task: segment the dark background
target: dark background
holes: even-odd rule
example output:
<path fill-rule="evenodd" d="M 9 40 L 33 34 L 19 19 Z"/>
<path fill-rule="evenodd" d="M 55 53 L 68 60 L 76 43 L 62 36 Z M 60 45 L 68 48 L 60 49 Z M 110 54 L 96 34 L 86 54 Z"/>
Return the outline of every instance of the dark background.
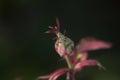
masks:
<path fill-rule="evenodd" d="M 90 54 L 89 58 L 94 58 L 98 60 L 105 66 L 107 70 L 100 70 L 99 71 L 97 67 L 92 67 L 86 68 L 80 72 L 77 76 L 77 80 L 120 80 L 120 46 L 120 35 L 119 37 L 120 32 L 119 28 L 120 24 L 119 22 L 120 16 L 119 9 L 120 11 L 120 4 L 119 0 L 112 0 L 114 1 L 108 0 L 27 0 L 0 0 L 0 80 L 17 80 L 21 78 L 20 80 L 35 80 L 38 76 L 46 74 L 51 72 L 56 69 L 65 65 L 65 63 L 63 62 L 59 62 L 60 58 L 56 53 L 54 49 L 54 40 L 52 40 L 54 36 L 51 34 L 44 34 L 44 32 L 48 30 L 48 26 L 56 25 L 55 24 L 55 15 L 59 18 L 61 26 L 61 30 L 63 33 L 65 29 L 66 31 L 66 35 L 68 36 L 77 43 L 82 37 L 91 36 L 110 42 L 113 44 L 113 48 L 106 50 L 91 51 L 89 52 Z"/>

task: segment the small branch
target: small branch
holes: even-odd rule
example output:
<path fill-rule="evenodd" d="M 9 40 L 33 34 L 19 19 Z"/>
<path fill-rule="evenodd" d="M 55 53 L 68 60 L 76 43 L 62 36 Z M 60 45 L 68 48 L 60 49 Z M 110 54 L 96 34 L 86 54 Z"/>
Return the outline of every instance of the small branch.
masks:
<path fill-rule="evenodd" d="M 71 71 L 67 73 L 67 75 L 66 80 L 75 80 L 75 76 L 73 74 L 73 70 L 69 70 Z"/>
<path fill-rule="evenodd" d="M 64 57 L 67 63 L 69 69 L 72 69 L 73 67 L 73 66 L 68 56 L 69 55 L 65 55 Z"/>
<path fill-rule="evenodd" d="M 71 61 L 70 60 L 68 55 L 65 55 L 64 57 L 67 63 L 69 70 L 69 72 L 67 74 L 66 80 L 75 80 L 73 72 L 73 65 Z"/>

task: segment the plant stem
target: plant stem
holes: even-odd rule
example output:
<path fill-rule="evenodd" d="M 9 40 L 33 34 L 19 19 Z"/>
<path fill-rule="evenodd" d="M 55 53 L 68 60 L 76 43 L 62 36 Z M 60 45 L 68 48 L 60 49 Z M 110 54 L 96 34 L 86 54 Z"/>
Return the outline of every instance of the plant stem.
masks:
<path fill-rule="evenodd" d="M 67 74 L 66 80 L 75 80 L 73 73 L 73 65 L 71 61 L 72 60 L 70 60 L 68 55 L 65 55 L 64 57 L 67 63 L 69 70 L 69 72 Z"/>
<path fill-rule="evenodd" d="M 73 66 L 68 56 L 69 55 L 65 55 L 64 57 L 67 63 L 69 69 L 72 69 L 73 67 Z"/>
<path fill-rule="evenodd" d="M 73 70 L 70 70 L 69 74 L 68 72 L 67 75 L 66 80 L 75 80 L 75 78 L 73 74 Z"/>

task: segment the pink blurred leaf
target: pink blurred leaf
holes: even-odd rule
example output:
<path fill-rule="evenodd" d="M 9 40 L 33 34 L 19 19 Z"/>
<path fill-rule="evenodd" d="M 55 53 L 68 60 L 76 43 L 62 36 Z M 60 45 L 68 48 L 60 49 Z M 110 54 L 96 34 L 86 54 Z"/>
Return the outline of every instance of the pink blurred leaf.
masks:
<path fill-rule="evenodd" d="M 55 80 L 60 76 L 68 72 L 68 69 L 66 68 L 62 68 L 57 70 L 50 76 L 49 80 Z"/>
<path fill-rule="evenodd" d="M 43 75 L 45 76 L 40 76 L 35 80 L 43 79 L 47 79 L 51 76 L 49 75 Z"/>
<path fill-rule="evenodd" d="M 74 69 L 77 70 L 81 70 L 83 67 L 88 66 L 98 66 L 100 68 L 106 69 L 99 63 L 101 62 L 97 62 L 99 61 L 92 59 L 88 59 L 90 60 L 86 60 L 79 62 L 76 64 Z"/>
<path fill-rule="evenodd" d="M 91 37 L 88 37 L 81 39 L 77 46 L 76 45 L 76 49 L 79 51 L 83 51 L 94 50 L 102 49 L 109 48 L 111 47 L 111 44 L 107 42 L 105 42 L 101 40 L 96 39 L 96 38 Z"/>
<path fill-rule="evenodd" d="M 61 68 L 57 70 L 48 75 L 38 77 L 38 79 L 44 79 L 55 80 L 60 76 L 68 72 L 68 69 L 66 68 Z"/>
<path fill-rule="evenodd" d="M 49 26 L 50 30 L 45 32 L 46 33 L 54 33 L 55 34 L 58 29 L 56 28 L 58 27 L 53 27 Z"/>
<path fill-rule="evenodd" d="M 58 17 L 56 17 L 56 24 L 59 31 L 60 29 L 60 25 Z"/>

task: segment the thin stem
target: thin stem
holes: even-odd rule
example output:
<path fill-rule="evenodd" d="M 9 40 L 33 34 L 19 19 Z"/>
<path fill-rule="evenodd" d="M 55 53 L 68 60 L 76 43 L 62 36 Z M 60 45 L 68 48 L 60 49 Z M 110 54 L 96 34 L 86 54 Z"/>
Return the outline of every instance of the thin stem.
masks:
<path fill-rule="evenodd" d="M 69 55 L 65 55 L 64 57 L 67 63 L 69 69 L 72 69 L 73 67 L 73 66 L 68 56 Z"/>
<path fill-rule="evenodd" d="M 75 80 L 73 72 L 73 65 L 71 61 L 70 60 L 68 55 L 65 55 L 64 57 L 67 63 L 69 70 L 69 72 L 67 74 L 66 80 Z"/>
<path fill-rule="evenodd" d="M 75 80 L 75 76 L 73 74 L 73 70 L 69 70 L 71 71 L 67 73 L 67 75 L 66 80 Z"/>

